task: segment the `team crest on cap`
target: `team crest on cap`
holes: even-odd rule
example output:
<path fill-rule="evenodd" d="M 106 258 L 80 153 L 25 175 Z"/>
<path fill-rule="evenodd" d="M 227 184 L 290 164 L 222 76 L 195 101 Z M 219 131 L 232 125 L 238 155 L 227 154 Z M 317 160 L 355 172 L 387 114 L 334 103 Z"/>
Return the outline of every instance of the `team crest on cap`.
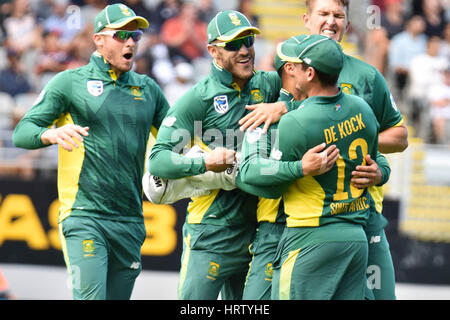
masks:
<path fill-rule="evenodd" d="M 220 114 L 225 114 L 228 110 L 229 108 L 228 99 L 226 95 L 222 95 L 214 97 L 214 105 L 215 111 L 219 113 Z"/>
<path fill-rule="evenodd" d="M 241 21 L 237 15 L 235 15 L 237 14 L 233 12 L 228 14 L 231 21 L 235 26 L 237 26 L 241 25 Z"/>
<path fill-rule="evenodd" d="M 130 12 L 128 7 L 122 4 L 120 5 L 119 6 L 119 7 L 122 13 L 123 14 L 127 16 L 131 16 L 132 15 L 131 12 Z"/>
<path fill-rule="evenodd" d="M 87 82 L 87 89 L 90 94 L 94 96 L 100 96 L 103 92 L 103 82 L 99 80 L 90 80 L 88 81 Z"/>

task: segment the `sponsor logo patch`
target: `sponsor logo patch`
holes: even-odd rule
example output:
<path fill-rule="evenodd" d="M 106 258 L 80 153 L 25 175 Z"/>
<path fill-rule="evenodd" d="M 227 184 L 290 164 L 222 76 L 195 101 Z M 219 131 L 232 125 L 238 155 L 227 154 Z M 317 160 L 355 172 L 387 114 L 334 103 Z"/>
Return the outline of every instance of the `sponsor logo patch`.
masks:
<path fill-rule="evenodd" d="M 214 105 L 215 111 L 219 113 L 220 114 L 225 114 L 228 110 L 229 108 L 228 99 L 226 95 L 222 95 L 214 97 Z"/>
<path fill-rule="evenodd" d="M 213 280 L 216 280 L 220 272 L 220 266 L 219 264 L 212 261 L 210 261 L 210 264 L 208 269 L 208 273 L 206 277 Z"/>
<path fill-rule="evenodd" d="M 168 116 L 170 117 L 165 118 L 162 123 L 161 125 L 167 127 L 172 127 L 176 121 L 177 119 L 178 118 L 174 117 Z"/>
<path fill-rule="evenodd" d="M 265 280 L 268 281 L 272 281 L 273 273 L 273 267 L 272 263 L 267 263 L 265 271 Z"/>
<path fill-rule="evenodd" d="M 264 101 L 264 97 L 260 91 L 259 89 L 256 89 L 251 91 L 252 102 L 256 103 L 260 103 Z"/>
<path fill-rule="evenodd" d="M 258 127 L 252 131 L 247 133 L 247 142 L 251 144 L 256 142 L 261 138 L 262 134 L 262 128 Z"/>
<path fill-rule="evenodd" d="M 347 94 L 353 94 L 352 86 L 351 84 L 343 83 L 341 84 L 342 92 L 343 92 Z"/>
<path fill-rule="evenodd" d="M 95 248 L 93 240 L 83 240 L 82 245 L 82 249 L 85 254 L 84 255 L 85 257 L 90 256 L 94 256 L 95 254 Z"/>
<path fill-rule="evenodd" d="M 103 82 L 99 80 L 90 80 L 88 81 L 87 82 L 87 89 L 89 93 L 93 96 L 100 96 L 103 92 Z"/>

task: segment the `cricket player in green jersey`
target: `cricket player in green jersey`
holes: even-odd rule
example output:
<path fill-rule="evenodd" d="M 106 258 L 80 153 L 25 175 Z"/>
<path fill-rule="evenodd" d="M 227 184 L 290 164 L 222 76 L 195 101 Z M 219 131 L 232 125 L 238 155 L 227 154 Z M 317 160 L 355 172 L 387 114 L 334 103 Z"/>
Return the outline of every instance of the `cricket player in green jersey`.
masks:
<path fill-rule="evenodd" d="M 147 144 L 152 126 L 158 129 L 170 107 L 159 87 L 150 77 L 131 71 L 137 48 L 137 44 L 142 35 L 140 28 L 147 28 L 149 24 L 145 18 L 138 16 L 129 8 L 122 4 L 107 5 L 96 17 L 93 39 L 97 49 L 92 55 L 88 65 L 59 73 L 47 84 L 32 108 L 15 128 L 13 139 L 16 146 L 29 149 L 41 148 L 53 144 L 59 144 L 58 187 L 60 206 L 59 225 L 63 251 L 68 270 L 72 277 L 73 299 L 129 299 L 136 279 L 141 269 L 141 246 L 146 236 L 142 208 L 142 182 Z"/>
<path fill-rule="evenodd" d="M 235 11 L 223 11 L 218 13 L 208 25 L 208 50 L 213 58 L 210 74 L 198 83 L 175 103 L 164 120 L 150 155 L 149 170 L 155 179 L 178 179 L 165 182 L 183 180 L 180 178 L 213 172 L 221 172 L 232 166 L 236 151 L 240 149 L 243 133 L 239 131 L 238 121 L 248 112 L 244 107 L 248 104 L 276 101 L 282 84 L 276 72 L 256 72 L 253 67 L 254 55 L 253 40 L 260 31 L 251 25 L 245 16 Z M 179 299 L 216 299 L 221 291 L 223 299 L 241 299 L 245 279 L 251 257 L 248 248 L 255 232 L 257 198 L 232 186 L 231 190 L 216 189 L 204 195 L 192 198 L 188 206 L 186 221 L 183 227 L 184 244 L 180 274 Z M 191 157 L 180 154 L 183 148 L 192 141 L 210 151 L 202 157 Z M 298 167 L 287 173 L 297 177 L 299 164 L 286 164 L 286 167 Z"/>
<path fill-rule="evenodd" d="M 359 96 L 368 102 L 375 114 L 380 125 L 379 142 L 379 150 L 383 153 L 401 152 L 408 147 L 408 133 L 401 114 L 397 108 L 383 76 L 372 66 L 358 59 L 344 54 L 344 64 L 338 80 L 339 85 L 345 93 Z M 375 165 L 362 167 L 360 171 L 354 173 L 353 182 L 354 186 L 359 188 L 370 187 L 370 192 L 376 204 L 366 228 L 367 237 L 369 242 L 369 259 L 368 266 L 372 268 L 368 272 L 369 277 L 377 280 L 374 285 L 368 281 L 367 299 L 373 298 L 382 300 L 395 299 L 395 273 L 387 239 L 384 231 L 387 221 L 381 213 L 382 209 L 383 190 L 370 177 L 375 171 Z M 319 34 L 328 36 L 339 42 L 341 41 L 350 24 L 348 17 L 349 0 L 306 0 L 308 11 L 303 17 L 303 22 L 312 34 Z M 273 113 L 266 113 L 265 104 L 248 107 L 253 111 L 240 121 L 241 129 L 255 128 L 268 119 L 275 121 Z M 296 109 L 301 103 L 294 101 L 286 103 L 287 108 L 283 112 Z M 378 274 L 373 274 L 371 270 L 379 270 Z"/>
<path fill-rule="evenodd" d="M 351 173 L 357 165 L 364 164 L 367 154 L 374 160 L 377 154 L 378 124 L 372 110 L 365 101 L 357 97 L 346 95 L 337 87 L 337 80 L 343 64 L 342 50 L 332 38 L 313 34 L 295 42 L 285 42 L 277 48 L 277 54 L 285 62 L 284 71 L 292 74 L 296 82 L 296 88 L 308 97 L 298 109 L 283 116 L 278 125 L 278 148 L 271 147 L 270 158 L 289 161 L 301 158 L 309 148 L 323 142 L 337 145 L 340 155 L 335 166 L 328 172 L 314 176 L 308 176 L 277 186 L 271 185 L 271 189 L 283 194 L 284 211 L 287 215 L 285 228 L 278 247 L 277 257 L 273 264 L 272 299 L 364 299 L 368 247 L 363 227 L 367 222 L 371 201 L 367 189 L 357 189 L 351 183 Z M 258 153 L 253 150 L 263 136 L 261 131 L 247 133 L 243 148 L 240 177 L 245 182 L 255 183 L 256 178 L 262 180 L 261 174 L 265 168 L 249 168 L 258 165 Z"/>
<path fill-rule="evenodd" d="M 244 299 L 270 299 L 272 278 L 271 271 L 276 254 L 277 246 L 284 228 L 285 219 L 283 202 L 281 198 L 275 199 L 260 198 L 258 206 L 257 219 L 259 224 L 255 238 L 251 248 L 253 255 L 244 292 Z M 279 161 L 274 163 L 275 159 L 270 159 L 271 151 L 271 132 L 276 132 L 277 124 L 272 124 L 263 140 L 258 136 L 262 131 L 262 127 L 257 128 L 254 132 L 250 133 L 249 137 L 255 136 L 258 141 L 250 145 L 244 139 L 241 158 L 244 163 L 248 162 L 249 157 L 258 156 L 259 160 L 257 165 L 244 165 L 235 183 L 242 189 L 259 196 L 273 198 L 273 190 L 277 190 L 273 186 L 282 183 L 288 185 L 290 181 L 278 176 Z M 296 78 L 291 65 L 281 58 L 281 43 L 277 48 L 277 52 L 274 64 L 282 80 L 282 86 L 279 101 L 301 101 L 307 97 L 297 88 Z M 377 171 L 377 183 L 389 180 L 390 169 L 386 159 L 379 152 L 376 160 L 380 165 Z M 311 171 L 306 167 L 302 166 L 304 176 L 326 173 L 331 167 L 336 159 L 327 162 L 327 167 L 316 168 L 320 171 Z M 286 43 L 298 43 L 304 40 L 309 36 L 302 35 L 289 38 Z M 254 186 L 265 187 L 264 192 L 254 191 Z M 245 177 L 246 183 L 242 183 L 241 176 Z M 371 160 L 370 156 L 367 156 L 367 161 Z M 247 189 L 251 185 L 253 189 Z"/>
<path fill-rule="evenodd" d="M 239 142 L 243 137 L 236 137 L 239 132 L 238 120 L 246 113 L 245 105 L 263 102 L 275 102 L 281 85 L 277 73 L 255 72 L 253 67 L 254 63 L 254 45 L 255 35 L 260 33 L 259 29 L 253 27 L 244 15 L 236 11 L 221 11 L 212 20 L 207 27 L 208 41 L 208 50 L 213 59 L 210 74 L 199 82 L 175 103 L 168 113 L 159 131 L 150 156 L 149 169 L 151 174 L 164 179 L 174 179 L 201 174 L 207 171 L 221 172 L 232 165 Z M 183 251 L 178 295 L 180 299 L 216 299 L 221 291 L 223 299 L 241 299 L 244 282 L 250 259 L 248 248 L 255 231 L 255 211 L 257 198 L 237 189 L 229 191 L 218 189 L 205 196 L 192 198 L 188 206 L 186 221 L 183 227 Z M 191 158 L 183 156 L 180 152 L 192 139 L 212 150 L 205 157 Z"/>

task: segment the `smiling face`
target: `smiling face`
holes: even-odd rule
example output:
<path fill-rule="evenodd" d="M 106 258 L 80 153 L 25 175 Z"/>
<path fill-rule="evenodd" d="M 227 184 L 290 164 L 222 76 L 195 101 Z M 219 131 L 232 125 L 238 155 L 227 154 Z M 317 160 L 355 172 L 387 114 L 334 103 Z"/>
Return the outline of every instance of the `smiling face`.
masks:
<path fill-rule="evenodd" d="M 111 69 L 116 72 L 117 77 L 118 76 L 123 73 L 131 70 L 136 54 L 137 48 L 137 44 L 131 37 L 123 42 L 116 39 L 109 35 L 104 35 L 94 34 L 93 38 L 97 48 L 97 50 L 111 66 Z M 119 29 L 121 30 L 134 31 L 138 30 L 138 25 L 136 21 L 132 21 Z M 101 31 L 115 31 L 115 29 L 105 28 Z"/>
<path fill-rule="evenodd" d="M 336 41 L 340 42 L 348 28 L 350 23 L 347 14 L 347 8 L 344 6 L 342 1 L 336 0 L 312 0 L 309 5 L 308 12 L 304 14 L 303 19 L 304 24 L 311 34 L 317 34 L 327 36 L 332 38 Z"/>
<path fill-rule="evenodd" d="M 208 50 L 211 55 L 219 65 L 232 74 L 235 82 L 242 88 L 245 84 L 253 75 L 254 63 L 255 56 L 254 45 L 248 48 L 244 45 L 237 51 L 228 51 L 224 48 L 213 45 L 209 45 Z M 242 37 L 251 33 L 249 30 L 244 33 L 240 33 L 236 38 Z"/>

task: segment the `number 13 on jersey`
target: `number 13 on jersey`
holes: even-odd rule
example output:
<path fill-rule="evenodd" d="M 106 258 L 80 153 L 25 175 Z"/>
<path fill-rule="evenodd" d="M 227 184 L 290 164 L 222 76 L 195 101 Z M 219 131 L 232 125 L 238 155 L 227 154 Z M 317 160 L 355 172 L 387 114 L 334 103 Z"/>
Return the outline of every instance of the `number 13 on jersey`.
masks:
<path fill-rule="evenodd" d="M 343 157 L 340 155 L 336 163 L 338 170 L 337 185 L 336 192 L 333 196 L 333 201 L 339 201 L 346 200 L 350 198 L 357 198 L 361 196 L 365 189 L 359 189 L 355 187 L 350 183 L 350 179 L 346 180 L 346 163 Z M 361 149 L 363 159 L 361 165 L 365 165 L 365 158 L 368 152 L 368 145 L 366 141 L 362 138 L 358 138 L 353 140 L 349 147 L 348 153 L 350 161 L 354 160 L 358 158 L 357 149 L 359 146 Z"/>

